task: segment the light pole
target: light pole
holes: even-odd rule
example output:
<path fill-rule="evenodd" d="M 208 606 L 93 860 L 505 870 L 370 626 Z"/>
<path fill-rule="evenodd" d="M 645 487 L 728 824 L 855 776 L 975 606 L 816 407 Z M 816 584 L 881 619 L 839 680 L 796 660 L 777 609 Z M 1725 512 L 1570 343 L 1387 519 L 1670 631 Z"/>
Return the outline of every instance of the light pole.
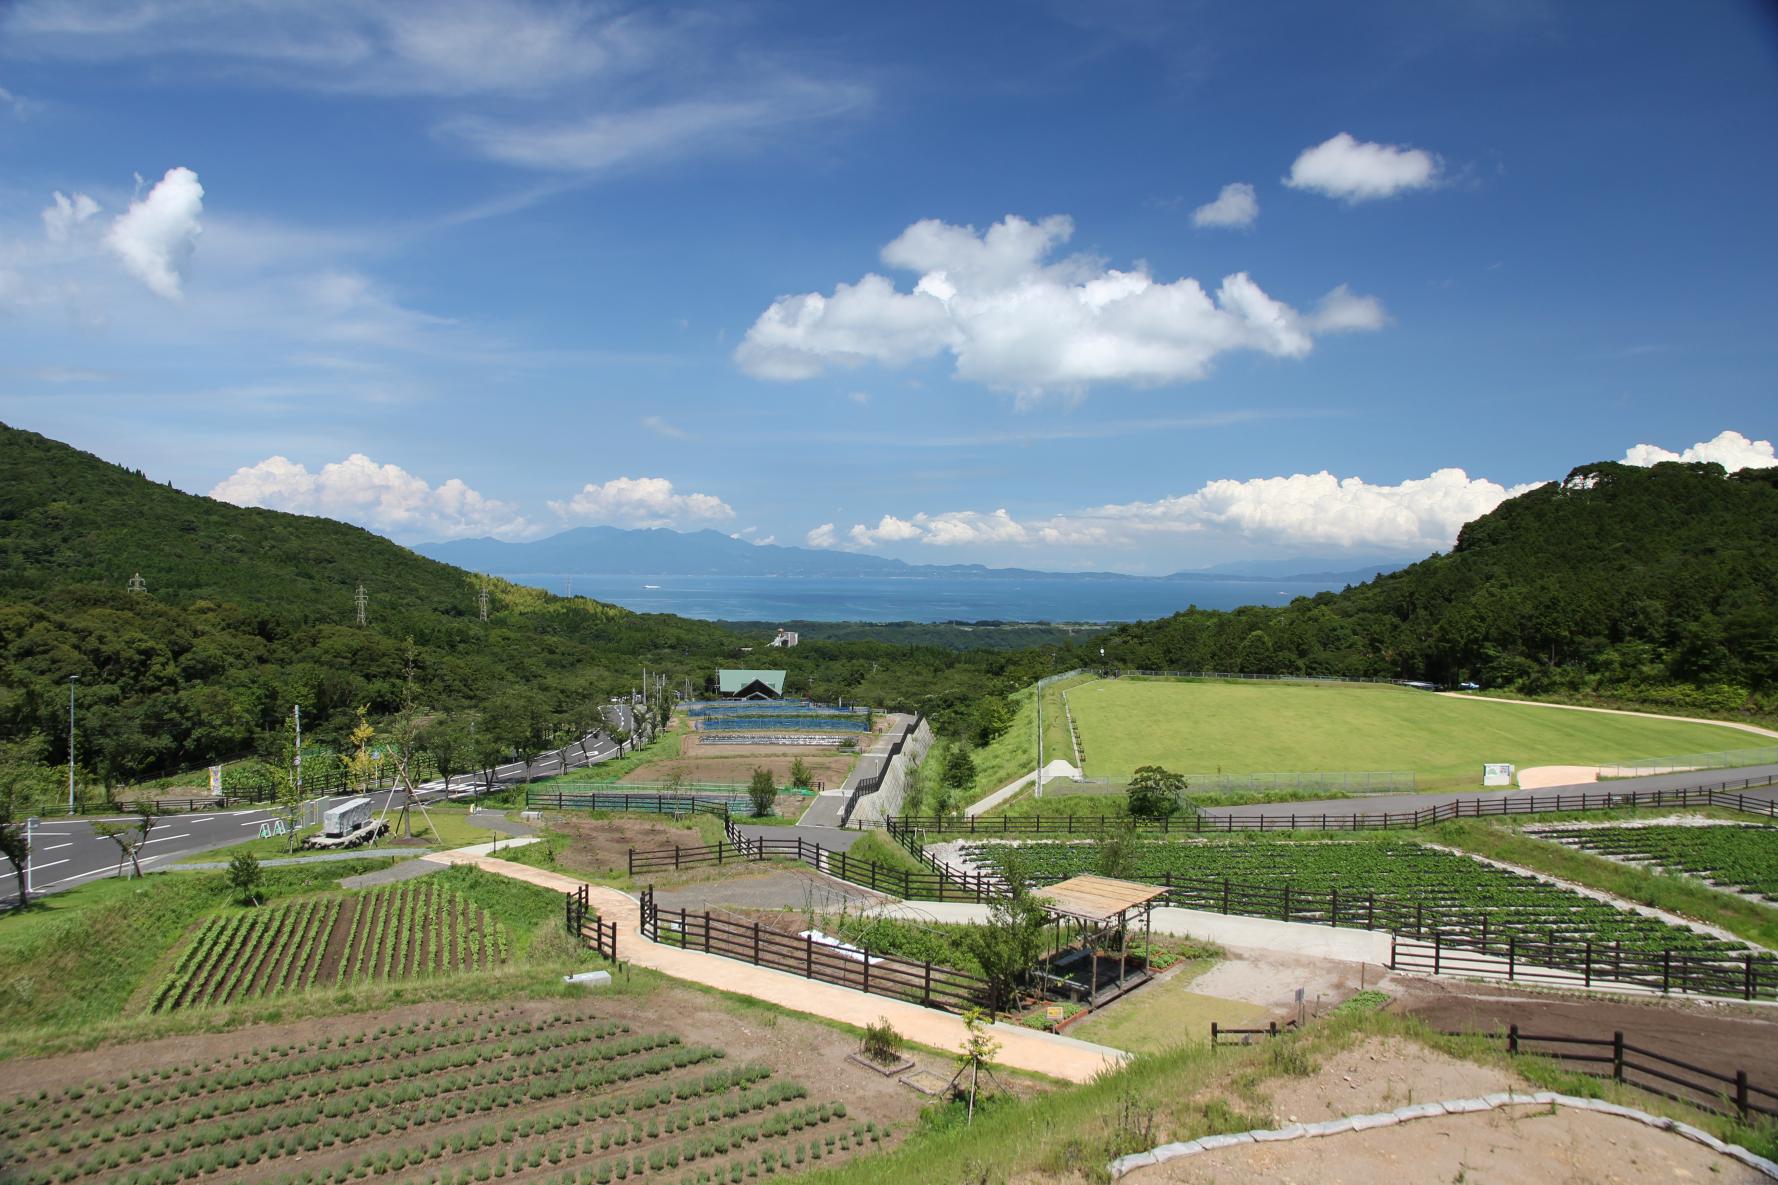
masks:
<path fill-rule="evenodd" d="M 76 673 L 69 676 L 69 734 L 68 813 L 71 817 L 76 814 L 75 783 L 75 758 L 76 754 L 75 733 L 75 692 L 79 677 Z"/>

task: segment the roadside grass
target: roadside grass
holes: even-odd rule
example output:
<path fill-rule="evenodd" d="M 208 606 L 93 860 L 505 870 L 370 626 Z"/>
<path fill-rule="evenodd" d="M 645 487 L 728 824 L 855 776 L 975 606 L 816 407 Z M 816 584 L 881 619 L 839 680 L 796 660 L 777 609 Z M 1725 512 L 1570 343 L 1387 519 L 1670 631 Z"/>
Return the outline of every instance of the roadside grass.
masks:
<path fill-rule="evenodd" d="M 1249 1027 L 1264 1022 L 1270 1011 L 1258 1005 L 1189 991 L 1190 983 L 1215 963 L 1213 959 L 1195 959 L 1180 965 L 1159 982 L 1151 983 L 1068 1027 L 1067 1035 L 1139 1054 L 1149 1054 L 1182 1044 L 1207 1044 L 1212 1021 L 1227 1027 Z"/>
<path fill-rule="evenodd" d="M 1744 747 L 1748 734 L 1725 726 L 1593 713 L 1555 711 L 1502 701 L 1448 697 L 1388 686 L 1198 681 L 1100 680 L 1072 691 L 1070 701 L 1086 752 L 1087 774 L 1126 778 L 1138 765 L 1157 764 L 1179 772 L 1414 771 L 1421 787 L 1478 787 L 1484 762 L 1510 762 L 1519 766 L 1609 763 L 1664 755 Z"/>
<path fill-rule="evenodd" d="M 464 805 L 428 805 L 424 815 L 417 810 L 412 813 L 413 839 L 427 848 L 452 848 L 490 842 L 493 830 L 475 824 Z M 297 845 L 292 851 L 286 836 L 257 839 L 192 854 L 174 862 L 171 866 L 226 862 L 242 851 L 250 853 L 260 860 L 312 858 L 339 852 L 305 850 L 300 845 L 303 839 L 319 833 L 319 825 L 298 830 Z M 390 811 L 391 832 L 374 845 L 348 850 L 354 855 L 369 858 L 412 849 L 394 846 L 401 838 L 397 810 Z"/>
<path fill-rule="evenodd" d="M 7 1016 L 7 1030 L 100 1023 L 118 1015 L 168 952 L 202 916 L 230 904 L 233 896 L 221 871 L 152 875 L 140 880 L 106 879 L 39 899 L 28 910 L 0 917 L 0 1015 Z M 337 861 L 318 864 L 265 869 L 260 896 L 266 901 L 334 888 L 340 878 L 381 868 L 383 862 Z"/>
<path fill-rule="evenodd" d="M 1531 836 L 1510 827 L 1477 820 L 1461 820 L 1414 833 L 1424 839 L 1587 886 L 1641 904 L 1724 929 L 1742 939 L 1769 949 L 1778 949 L 1778 909 L 1718 890 L 1690 877 L 1668 874 L 1620 863 Z"/>
<path fill-rule="evenodd" d="M 877 831 L 868 831 L 860 835 L 846 853 L 848 859 L 865 861 L 910 874 L 928 874 L 931 870 L 898 844 Z"/>

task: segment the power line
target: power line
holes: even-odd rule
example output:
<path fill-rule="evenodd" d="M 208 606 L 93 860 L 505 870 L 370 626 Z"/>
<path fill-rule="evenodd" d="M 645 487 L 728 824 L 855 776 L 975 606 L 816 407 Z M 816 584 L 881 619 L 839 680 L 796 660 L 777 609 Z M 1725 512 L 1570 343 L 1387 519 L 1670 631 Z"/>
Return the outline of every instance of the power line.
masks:
<path fill-rule="evenodd" d="M 485 575 L 478 597 L 480 621 L 486 623 L 489 617 L 489 590 L 487 577 Z"/>
<path fill-rule="evenodd" d="M 129 580 L 127 586 L 129 592 L 136 594 L 145 594 L 147 590 L 147 586 L 145 581 L 138 570 Z"/>

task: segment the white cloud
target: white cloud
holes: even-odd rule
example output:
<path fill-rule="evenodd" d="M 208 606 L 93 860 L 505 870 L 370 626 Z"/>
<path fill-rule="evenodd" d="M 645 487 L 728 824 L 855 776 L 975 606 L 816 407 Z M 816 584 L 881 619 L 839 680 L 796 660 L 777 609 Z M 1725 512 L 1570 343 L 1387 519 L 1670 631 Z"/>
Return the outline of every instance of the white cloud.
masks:
<path fill-rule="evenodd" d="M 661 436 L 672 439 L 688 439 L 690 434 L 658 415 L 650 415 L 642 418 L 641 425 L 645 428 Z"/>
<path fill-rule="evenodd" d="M 133 201 L 128 210 L 113 221 L 105 241 L 128 270 L 161 297 L 176 301 L 182 297 L 182 269 L 191 255 L 202 228 L 198 220 L 202 210 L 203 190 L 196 173 L 186 168 L 172 167 L 145 197 Z"/>
<path fill-rule="evenodd" d="M 57 190 L 52 196 L 52 204 L 44 208 L 41 214 L 47 236 L 53 242 L 65 242 L 74 229 L 98 213 L 101 206 L 86 193 L 76 192 L 71 199 Z"/>
<path fill-rule="evenodd" d="M 820 549 L 832 548 L 836 543 L 836 529 L 834 523 L 828 521 L 808 531 L 805 536 L 805 541 L 808 546 Z"/>
<path fill-rule="evenodd" d="M 923 533 L 922 529 L 913 523 L 885 514 L 875 528 L 859 524 L 853 526 L 849 534 L 853 542 L 861 546 L 872 546 L 878 543 L 900 542 L 921 537 Z"/>
<path fill-rule="evenodd" d="M 861 407 L 869 405 L 871 401 L 871 396 L 868 392 L 862 391 L 854 391 L 847 394 L 847 399 L 854 404 Z"/>
<path fill-rule="evenodd" d="M 1628 449 L 1623 461 L 1627 464 L 1646 467 L 1662 462 L 1716 462 L 1732 473 L 1744 468 L 1767 468 L 1778 465 L 1773 443 L 1765 440 L 1751 440 L 1737 431 L 1725 430 L 1711 440 L 1695 444 L 1677 453 L 1654 445 L 1638 444 Z"/>
<path fill-rule="evenodd" d="M 253 466 L 241 468 L 210 491 L 211 498 L 231 503 L 341 519 L 411 541 L 486 535 L 515 538 L 532 532 L 529 523 L 510 505 L 485 497 L 454 477 L 436 487 L 393 464 L 381 465 L 356 452 L 341 462 L 330 463 L 315 472 L 282 456 L 272 456 Z"/>
<path fill-rule="evenodd" d="M 1400 192 L 1430 187 L 1438 183 L 1441 167 L 1440 158 L 1424 150 L 1357 140 L 1344 131 L 1317 146 L 1304 150 L 1294 161 L 1284 184 L 1294 188 L 1314 191 L 1352 203 L 1388 197 Z"/>
<path fill-rule="evenodd" d="M 901 292 L 885 277 L 870 273 L 854 284 L 839 284 L 831 296 L 809 293 L 779 298 L 759 317 L 734 355 L 739 366 L 756 377 L 779 380 L 808 379 L 834 366 L 903 365 L 949 352 L 955 359 L 957 376 L 1030 398 L 1053 392 L 1077 394 L 1106 381 L 1146 386 L 1204 378 L 1217 355 L 1238 349 L 1296 358 L 1309 353 L 1316 333 L 1375 327 L 1383 322 L 1379 303 L 1336 287 L 1319 312 L 1306 316 L 1267 295 L 1245 272 L 1226 276 L 1211 298 L 1194 278 L 1159 283 L 1142 270 L 1120 271 L 1086 255 L 1044 262 L 1074 232 L 1071 219 L 1056 215 L 1035 223 L 1010 215 L 983 233 L 931 219 L 915 223 L 881 251 L 885 264 L 920 275 L 911 292 Z"/>
<path fill-rule="evenodd" d="M 1236 182 L 1224 186 L 1216 199 L 1195 209 L 1191 218 L 1195 227 L 1227 227 L 1242 228 L 1251 227 L 1257 220 L 1259 207 L 1254 187 L 1250 183 Z"/>
<path fill-rule="evenodd" d="M 734 510 L 716 496 L 700 493 L 677 494 L 670 480 L 658 477 L 637 479 L 625 476 L 602 483 L 588 483 L 570 499 L 563 501 L 552 500 L 547 503 L 559 517 L 587 522 L 639 527 L 670 527 L 688 521 L 724 521 L 734 518 Z"/>

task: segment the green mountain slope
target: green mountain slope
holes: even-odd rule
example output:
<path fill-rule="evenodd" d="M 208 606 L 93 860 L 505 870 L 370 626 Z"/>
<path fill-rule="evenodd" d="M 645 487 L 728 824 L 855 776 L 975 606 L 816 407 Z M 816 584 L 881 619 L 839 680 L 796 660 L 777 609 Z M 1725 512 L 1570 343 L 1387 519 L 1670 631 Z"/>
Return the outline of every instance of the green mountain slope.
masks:
<path fill-rule="evenodd" d="M 1298 600 L 1289 606 L 1222 613 L 1194 612 L 1117 629 L 1104 640 L 1109 657 L 1126 667 L 1425 678 L 1442 684 L 1466 680 L 1533 693 L 1587 693 L 1702 710 L 1735 711 L 1778 691 L 1778 468 L 1727 474 L 1718 465 L 1667 463 L 1649 469 L 1601 462 L 1575 469 L 1567 480 L 1534 489 L 1465 526 L 1453 550 L 1351 589 Z"/>
<path fill-rule="evenodd" d="M 718 665 L 736 665 L 740 645 L 764 643 L 717 625 L 665 615 L 639 614 L 583 598 L 565 598 L 493 580 L 490 622 L 479 620 L 479 576 L 421 556 L 365 530 L 326 519 L 234 506 L 187 494 L 39 435 L 0 425 L 0 560 L 7 575 L 0 610 L 0 769 L 56 764 L 67 750 L 67 677 L 79 675 L 81 765 L 111 783 L 276 749 L 275 733 L 296 702 L 317 741 L 337 743 L 361 704 L 375 717 L 400 705 L 409 638 L 416 649 L 416 683 L 423 708 L 476 710 L 502 704 L 541 727 L 574 728 L 603 697 L 638 686 L 643 666 L 700 689 Z M 1027 665 L 1057 661 L 1052 655 L 999 656 L 865 642 L 812 642 L 776 656 L 794 690 L 944 714 L 959 725 L 978 700 L 1032 677 Z M 361 581 L 368 593 L 367 626 L 357 627 L 354 594 Z M 127 591 L 139 571 L 147 593 Z"/>

